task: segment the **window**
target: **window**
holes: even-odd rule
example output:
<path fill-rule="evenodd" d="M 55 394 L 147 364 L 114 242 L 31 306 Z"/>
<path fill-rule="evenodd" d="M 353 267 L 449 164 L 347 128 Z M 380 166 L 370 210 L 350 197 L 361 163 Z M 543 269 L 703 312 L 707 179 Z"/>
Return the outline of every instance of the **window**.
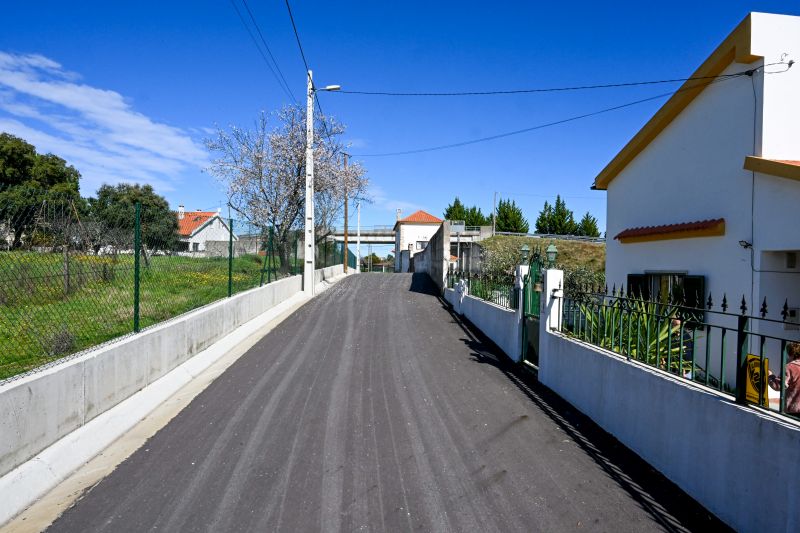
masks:
<path fill-rule="evenodd" d="M 663 303 L 671 302 L 675 303 L 680 302 L 687 306 L 703 309 L 705 302 L 705 276 L 695 276 L 682 273 L 655 272 L 642 274 L 629 274 L 627 279 L 628 287 L 628 293 L 635 297 L 650 300 L 659 299 Z"/>
<path fill-rule="evenodd" d="M 199 243 L 196 243 L 196 242 L 192 244 L 192 251 L 197 252 L 199 251 Z"/>
<path fill-rule="evenodd" d="M 427 244 L 427 241 L 417 241 L 416 244 L 416 250 L 424 250 Z"/>
<path fill-rule="evenodd" d="M 796 269 L 797 265 L 797 256 L 796 252 L 787 252 L 786 255 L 786 268 L 789 269 Z"/>

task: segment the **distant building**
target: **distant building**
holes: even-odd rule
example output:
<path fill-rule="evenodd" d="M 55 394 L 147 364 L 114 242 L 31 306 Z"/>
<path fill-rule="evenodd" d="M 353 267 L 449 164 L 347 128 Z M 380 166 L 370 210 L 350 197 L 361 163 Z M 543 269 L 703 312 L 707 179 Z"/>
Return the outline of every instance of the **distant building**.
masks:
<path fill-rule="evenodd" d="M 178 221 L 178 230 L 180 238 L 179 251 L 190 252 L 200 252 L 205 253 L 210 246 L 210 243 L 229 242 L 230 232 L 228 225 L 221 216 L 219 208 L 216 212 L 194 211 L 185 213 L 184 206 L 180 205 L 176 214 Z M 237 236 L 233 235 L 234 242 L 238 240 Z"/>
<path fill-rule="evenodd" d="M 408 272 L 410 268 L 410 260 L 415 254 L 424 250 L 431 237 L 436 233 L 443 221 L 427 212 L 420 210 L 404 218 L 400 219 L 400 211 L 398 210 L 396 223 L 394 227 L 395 235 L 395 263 L 394 268 L 395 272 Z"/>

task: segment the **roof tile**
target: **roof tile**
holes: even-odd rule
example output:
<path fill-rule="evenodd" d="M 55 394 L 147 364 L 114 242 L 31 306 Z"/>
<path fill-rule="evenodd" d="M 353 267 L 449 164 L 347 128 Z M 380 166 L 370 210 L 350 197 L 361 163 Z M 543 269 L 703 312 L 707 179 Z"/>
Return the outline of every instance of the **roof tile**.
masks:
<path fill-rule="evenodd" d="M 616 235 L 614 238 L 620 240 L 644 237 L 673 234 L 679 234 L 685 232 L 695 232 L 714 229 L 724 224 L 725 220 L 723 218 L 698 221 L 672 224 L 653 226 L 638 227 L 626 229 Z"/>
<path fill-rule="evenodd" d="M 186 212 L 182 219 L 178 218 L 178 231 L 181 236 L 187 237 L 191 236 L 194 231 L 204 224 L 210 219 L 219 214 L 216 212 L 209 212 L 196 211 L 192 212 Z"/>
<path fill-rule="evenodd" d="M 444 221 L 422 210 L 419 210 L 414 213 L 404 218 L 397 221 L 399 223 L 417 223 L 434 224 L 438 224 Z"/>

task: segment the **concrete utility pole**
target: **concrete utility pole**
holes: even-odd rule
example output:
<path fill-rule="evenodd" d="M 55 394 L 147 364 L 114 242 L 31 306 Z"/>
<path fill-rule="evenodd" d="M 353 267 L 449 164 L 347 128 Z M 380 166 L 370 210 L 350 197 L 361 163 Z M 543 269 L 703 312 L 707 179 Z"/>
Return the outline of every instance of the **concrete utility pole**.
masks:
<path fill-rule="evenodd" d="M 304 236 L 305 243 L 303 285 L 303 292 L 312 297 L 314 290 L 315 252 L 314 215 L 314 172 L 313 149 L 313 107 L 314 89 L 311 70 L 309 69 L 307 79 L 307 105 L 306 128 L 306 164 L 305 187 L 305 213 Z"/>
<path fill-rule="evenodd" d="M 344 169 L 345 173 L 344 178 L 344 242 L 343 265 L 344 274 L 348 272 L 348 261 L 349 257 L 348 244 L 348 204 L 347 181 L 347 176 L 348 154 L 344 153 Z"/>
<path fill-rule="evenodd" d="M 306 166 L 304 240 L 305 254 L 304 252 L 303 291 L 308 296 L 314 295 L 315 245 L 314 218 L 314 170 L 313 149 L 314 135 L 313 128 L 314 112 L 314 94 L 316 90 L 313 83 L 312 73 L 310 69 L 307 73 L 307 105 L 306 128 Z M 330 85 L 320 90 L 327 91 L 336 91 L 341 89 L 339 85 Z"/>
<path fill-rule="evenodd" d="M 360 253 L 360 242 L 361 244 L 360 235 L 361 237 L 360 230 L 360 209 L 361 205 L 359 200 L 357 203 L 357 235 L 356 254 L 357 258 L 356 267 L 356 272 L 359 273 L 361 272 L 360 259 L 361 258 Z"/>

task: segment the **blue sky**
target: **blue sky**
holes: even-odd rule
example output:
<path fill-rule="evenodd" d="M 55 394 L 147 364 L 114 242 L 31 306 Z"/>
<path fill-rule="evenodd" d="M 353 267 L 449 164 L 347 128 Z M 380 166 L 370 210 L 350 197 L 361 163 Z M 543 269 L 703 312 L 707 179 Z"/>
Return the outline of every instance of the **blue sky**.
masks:
<path fill-rule="evenodd" d="M 229 1 L 142 2 L 17 2 L 4 6 L 4 27 L 0 35 L 0 128 L 28 139 L 42 151 L 52 151 L 76 166 L 84 176 L 81 192 L 91 195 L 101 182 L 134 181 L 150 183 L 175 206 L 183 202 L 188 209 L 218 207 L 226 198 L 220 185 L 201 171 L 209 159 L 201 143 L 215 125 L 249 125 L 260 110 L 274 110 L 289 102 L 256 51 Z M 295 0 L 292 6 L 306 54 L 318 85 L 337 84 L 351 90 L 456 91 L 549 87 L 676 78 L 689 75 L 750 10 L 800 15 L 800 5 L 790 1 L 751 1 L 642 3 L 554 2 L 324 2 Z M 373 202 L 362 210 L 362 225 L 391 224 L 398 206 L 406 215 L 419 207 L 439 216 L 455 195 L 490 212 L 494 190 L 517 201 L 532 223 L 544 201 L 560 193 L 578 216 L 588 210 L 605 224 L 605 194 L 588 190 L 594 177 L 664 101 L 657 101 L 535 132 L 462 148 L 395 157 L 360 157 L 371 177 Z M 675 90 L 677 84 L 549 94 L 459 98 L 391 98 L 330 93 L 319 96 L 324 110 L 346 124 L 353 154 L 383 153 L 445 144 L 519 129 Z M 304 70 L 283 0 L 249 0 L 250 6 L 296 98 L 304 98 Z"/>

